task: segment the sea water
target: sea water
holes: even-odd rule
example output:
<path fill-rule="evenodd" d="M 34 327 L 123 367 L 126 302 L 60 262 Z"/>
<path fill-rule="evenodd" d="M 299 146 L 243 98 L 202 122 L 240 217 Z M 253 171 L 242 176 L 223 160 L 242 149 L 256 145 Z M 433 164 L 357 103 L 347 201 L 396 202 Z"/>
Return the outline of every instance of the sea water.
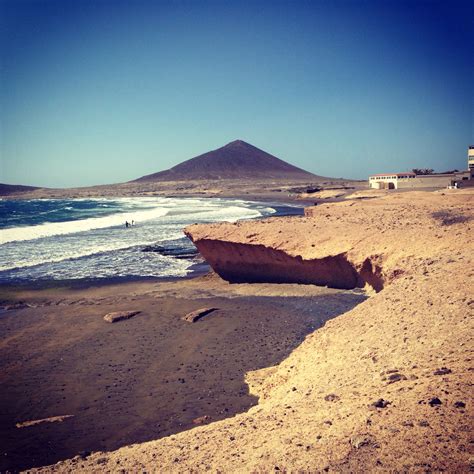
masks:
<path fill-rule="evenodd" d="M 194 245 L 184 236 L 183 228 L 192 223 L 204 223 L 265 217 L 277 213 L 278 206 L 231 199 L 143 197 L 139 198 L 110 198 L 10 200 L 0 200 L 0 283 L 48 280 L 93 279 L 147 277 L 182 277 L 191 272 L 196 263 Z M 126 227 L 125 223 L 133 221 L 135 225 Z"/>

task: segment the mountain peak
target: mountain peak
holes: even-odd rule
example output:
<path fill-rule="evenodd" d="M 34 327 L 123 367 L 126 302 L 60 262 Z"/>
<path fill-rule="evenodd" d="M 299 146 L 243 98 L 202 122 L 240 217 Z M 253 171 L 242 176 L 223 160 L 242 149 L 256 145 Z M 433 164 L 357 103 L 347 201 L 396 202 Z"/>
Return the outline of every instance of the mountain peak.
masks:
<path fill-rule="evenodd" d="M 179 181 L 202 180 L 231 179 L 299 179 L 314 180 L 317 176 L 294 166 L 244 141 L 237 139 L 219 148 L 190 159 L 179 164 L 168 170 L 141 177 L 135 181 Z"/>
<path fill-rule="evenodd" d="M 231 142 L 230 142 L 223 147 L 239 146 L 243 146 L 241 145 L 247 146 L 251 146 L 250 144 L 242 140 L 238 139 Z"/>

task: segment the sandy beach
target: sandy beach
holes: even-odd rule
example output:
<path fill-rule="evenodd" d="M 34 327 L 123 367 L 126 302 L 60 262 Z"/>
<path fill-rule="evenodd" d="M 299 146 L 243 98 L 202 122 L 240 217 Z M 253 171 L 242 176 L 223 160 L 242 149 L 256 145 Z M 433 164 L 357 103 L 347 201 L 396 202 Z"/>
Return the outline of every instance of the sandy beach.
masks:
<path fill-rule="evenodd" d="M 248 279 L 247 283 L 228 283 L 214 273 L 190 279 L 31 288 L 4 288 L 0 296 L 4 310 L 0 316 L 2 367 L 1 421 L 4 449 L 0 469 L 13 471 L 43 466 L 44 472 L 104 472 L 148 470 L 172 472 L 257 472 L 297 470 L 334 472 L 429 471 L 468 472 L 472 463 L 468 449 L 472 433 L 472 299 L 467 282 L 472 281 L 471 231 L 472 221 L 472 190 L 453 192 L 375 193 L 376 199 L 348 199 L 307 208 L 305 216 L 279 217 L 256 221 L 189 226 L 186 230 L 211 264 L 225 276 Z M 283 282 L 296 276 L 322 278 L 321 274 L 339 274 L 328 282 L 348 289 Z M 111 324 L 103 320 L 105 314 L 119 311 L 140 311 L 132 318 Z M 218 308 L 194 323 L 181 319 L 188 313 L 203 308 Z"/>
<path fill-rule="evenodd" d="M 32 306 L 6 312 L 0 316 L 2 390 L 0 398 L 3 447 L 0 470 L 18 470 L 55 463 L 60 460 L 98 450 L 110 451 L 125 445 L 153 440 L 246 411 L 259 400 L 248 392 L 245 373 L 278 364 L 313 331 L 329 320 L 347 311 L 365 299 L 364 294 L 295 285 L 238 285 L 231 287 L 214 275 L 173 282 L 130 283 L 78 289 L 12 290 L 2 293 L 2 299 L 16 300 Z M 107 312 L 135 309 L 141 313 L 127 321 L 109 324 L 102 319 Z M 181 318 L 190 311 L 207 306 L 219 309 L 193 324 Z M 65 415 L 71 418 L 17 428 L 17 423 Z"/>

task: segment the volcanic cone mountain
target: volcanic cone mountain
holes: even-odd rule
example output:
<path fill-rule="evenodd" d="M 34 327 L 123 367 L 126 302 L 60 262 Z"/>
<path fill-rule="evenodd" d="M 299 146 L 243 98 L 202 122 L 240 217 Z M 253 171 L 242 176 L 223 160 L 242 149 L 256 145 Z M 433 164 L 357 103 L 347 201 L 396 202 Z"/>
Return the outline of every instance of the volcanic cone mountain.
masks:
<path fill-rule="evenodd" d="M 297 179 L 314 180 L 317 176 L 304 170 L 294 166 L 256 147 L 241 140 L 236 140 L 222 147 L 190 159 L 179 164 L 168 170 L 144 176 L 134 181 L 178 181 L 195 180 L 226 179 Z"/>

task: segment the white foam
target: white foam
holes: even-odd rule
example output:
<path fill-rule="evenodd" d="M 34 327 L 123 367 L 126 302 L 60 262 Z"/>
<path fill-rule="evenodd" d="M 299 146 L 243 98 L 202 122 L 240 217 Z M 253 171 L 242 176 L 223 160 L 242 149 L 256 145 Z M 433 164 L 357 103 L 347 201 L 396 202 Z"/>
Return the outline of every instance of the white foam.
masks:
<path fill-rule="evenodd" d="M 210 209 L 209 208 L 199 209 L 196 210 L 193 215 L 201 217 L 208 216 L 211 220 L 221 221 L 234 222 L 241 219 L 250 219 L 262 216 L 262 214 L 259 210 L 236 206 L 228 206 L 230 207 L 225 207 Z"/>
<path fill-rule="evenodd" d="M 96 245 L 89 248 L 81 248 L 80 251 L 63 253 L 59 253 L 55 255 L 50 254 L 48 257 L 41 254 L 36 257 L 31 257 L 26 260 L 19 260 L 2 265 L 0 265 L 0 271 L 4 271 L 19 268 L 25 268 L 47 263 L 58 263 L 67 260 L 71 260 L 83 257 L 90 256 L 101 253 L 129 248 L 129 244 L 118 244 L 114 245 Z"/>
<path fill-rule="evenodd" d="M 137 249 L 141 246 L 183 237 L 182 228 L 194 222 L 204 222 L 235 221 L 241 219 L 249 219 L 276 212 L 270 207 L 251 208 L 257 203 L 242 201 L 214 199 L 149 197 L 147 198 L 114 198 L 115 202 L 120 201 L 125 212 L 73 221 L 35 225 L 0 230 L 0 244 L 12 243 L 2 248 L 2 258 L 0 258 L 0 271 L 14 271 L 16 277 L 43 278 L 79 278 L 130 275 L 143 276 L 185 276 L 192 262 L 153 254 L 143 254 Z M 126 221 L 134 220 L 138 225 L 129 232 L 123 228 Z M 96 199 L 101 204 L 107 205 L 107 199 Z M 81 257 L 93 257 L 82 260 L 78 261 Z"/>
<path fill-rule="evenodd" d="M 169 210 L 160 207 L 150 210 L 120 213 L 113 214 L 103 217 L 90 218 L 81 220 L 60 222 L 56 223 L 48 223 L 32 226 L 20 227 L 4 229 L 0 230 L 0 245 L 10 242 L 31 240 L 53 236 L 70 234 L 92 230 L 117 226 L 124 225 L 125 221 L 129 221 L 141 222 L 166 215 Z"/>

